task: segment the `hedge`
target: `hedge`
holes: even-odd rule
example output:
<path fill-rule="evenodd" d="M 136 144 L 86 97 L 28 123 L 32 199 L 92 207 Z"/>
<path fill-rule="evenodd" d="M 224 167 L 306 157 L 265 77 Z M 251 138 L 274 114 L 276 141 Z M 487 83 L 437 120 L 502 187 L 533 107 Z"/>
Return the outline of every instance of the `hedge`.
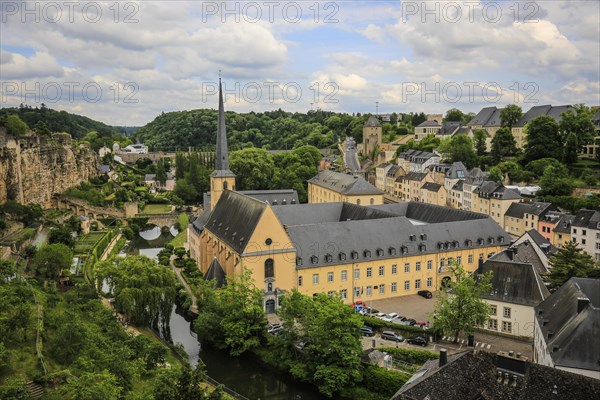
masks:
<path fill-rule="evenodd" d="M 94 277 L 92 271 L 95 264 L 100 258 L 102 254 L 107 247 L 118 232 L 118 228 L 113 228 L 106 233 L 94 246 L 89 255 L 86 259 L 83 265 L 84 277 L 88 283 L 94 283 Z"/>
<path fill-rule="evenodd" d="M 411 375 L 381 368 L 376 366 L 368 365 L 363 372 L 363 380 L 359 386 L 366 388 L 371 391 L 377 393 L 387 396 L 387 398 L 390 398 L 407 382 Z"/>
<path fill-rule="evenodd" d="M 431 359 L 438 359 L 440 354 L 430 351 L 404 348 L 388 347 L 378 347 L 377 349 L 383 352 L 390 354 L 396 360 L 397 360 L 412 364 L 423 364 Z"/>
<path fill-rule="evenodd" d="M 425 330 L 421 327 L 417 326 L 404 325 L 386 321 L 376 318 L 371 317 L 363 316 L 364 324 L 376 329 L 387 328 L 397 331 L 401 331 L 416 334 L 432 334 L 431 330 Z"/>

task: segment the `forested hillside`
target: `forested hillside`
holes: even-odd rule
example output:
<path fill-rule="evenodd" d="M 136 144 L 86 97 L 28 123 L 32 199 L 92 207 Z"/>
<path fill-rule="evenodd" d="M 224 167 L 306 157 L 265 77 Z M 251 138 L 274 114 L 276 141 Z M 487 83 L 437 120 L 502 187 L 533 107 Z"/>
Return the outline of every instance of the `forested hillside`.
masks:
<path fill-rule="evenodd" d="M 355 115 L 322 111 L 310 111 L 306 114 L 285 112 L 280 109 L 272 112 L 257 113 L 253 112 L 247 113 L 226 112 L 228 140 L 231 149 L 250 147 L 265 147 L 269 149 L 289 149 L 307 145 L 323 148 L 331 147 L 339 139 L 351 134 L 358 142 L 362 142 L 362 130 L 364 123 L 371 114 Z M 217 111 L 212 109 L 195 110 L 164 113 L 135 133 L 137 137 L 152 148 L 159 149 L 186 149 L 190 146 L 198 148 L 212 148 L 216 142 L 217 122 Z M 399 127 L 394 124 L 383 124 L 384 135 L 407 134 L 406 127 Z M 400 116 L 393 113 L 395 121 L 399 120 Z M 412 114 L 406 114 L 408 121 L 412 118 Z"/>
<path fill-rule="evenodd" d="M 0 108 L 0 123 L 5 120 L 7 116 L 15 114 L 33 130 L 41 121 L 50 132 L 65 132 L 71 134 L 72 137 L 76 139 L 82 138 L 87 133 L 91 131 L 96 131 L 99 135 L 106 136 L 110 136 L 118 132 L 112 127 L 84 116 L 69 113 L 65 111 L 59 111 L 48 108 L 42 104 L 42 108 L 28 106 L 5 108 Z"/>

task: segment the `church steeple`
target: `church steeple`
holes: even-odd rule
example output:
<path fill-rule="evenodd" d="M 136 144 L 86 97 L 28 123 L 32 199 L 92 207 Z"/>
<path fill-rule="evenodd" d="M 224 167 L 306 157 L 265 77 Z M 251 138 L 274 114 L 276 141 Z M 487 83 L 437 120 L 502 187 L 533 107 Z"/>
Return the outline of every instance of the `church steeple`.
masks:
<path fill-rule="evenodd" d="M 226 132 L 226 126 L 224 112 L 224 105 L 222 91 L 221 79 L 219 76 L 219 98 L 218 121 L 217 143 L 216 148 L 215 171 L 229 171 L 228 150 Z"/>
<path fill-rule="evenodd" d="M 226 133 L 226 125 L 224 111 L 224 103 L 223 99 L 221 79 L 219 70 L 219 100 L 218 123 L 215 164 L 215 170 L 210 174 L 211 186 L 211 200 L 210 202 L 211 208 L 214 208 L 224 190 L 235 190 L 235 174 L 229 170 L 228 149 Z"/>

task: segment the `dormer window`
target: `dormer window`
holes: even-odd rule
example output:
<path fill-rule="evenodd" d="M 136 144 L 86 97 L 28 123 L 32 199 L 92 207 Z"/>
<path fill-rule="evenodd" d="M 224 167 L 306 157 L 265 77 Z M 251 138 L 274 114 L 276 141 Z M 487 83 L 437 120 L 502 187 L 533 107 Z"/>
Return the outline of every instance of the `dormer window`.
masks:
<path fill-rule="evenodd" d="M 500 243 L 504 243 L 504 238 L 503 236 L 499 236 L 498 238 L 498 242 Z"/>
<path fill-rule="evenodd" d="M 358 260 L 358 252 L 354 251 L 352 251 L 351 254 L 351 258 L 356 260 L 357 258 Z"/>
<path fill-rule="evenodd" d="M 459 242 L 457 241 L 453 241 L 453 248 L 459 248 Z"/>
<path fill-rule="evenodd" d="M 443 250 L 445 248 L 445 244 L 443 243 L 438 243 L 438 249 Z"/>
<path fill-rule="evenodd" d="M 296 264 L 297 266 L 301 266 L 302 264 L 302 259 L 301 257 L 297 257 L 296 260 Z"/>
<path fill-rule="evenodd" d="M 410 235 L 410 241 L 415 241 L 416 239 L 416 235 L 412 234 L 414 235 Z"/>
<path fill-rule="evenodd" d="M 421 240 L 427 240 L 427 235 L 425 234 L 421 234 L 420 236 Z"/>
<path fill-rule="evenodd" d="M 484 245 L 485 241 L 483 238 L 479 238 L 478 241 L 478 245 Z"/>
<path fill-rule="evenodd" d="M 365 258 L 370 258 L 371 256 L 371 251 L 369 250 L 364 250 L 364 253 L 363 254 Z"/>
<path fill-rule="evenodd" d="M 396 255 L 396 248 L 392 247 L 391 247 L 388 249 L 389 255 Z"/>
<path fill-rule="evenodd" d="M 330 254 L 326 254 L 325 257 L 325 261 L 328 262 L 332 262 L 332 255 Z"/>
<path fill-rule="evenodd" d="M 384 252 L 382 248 L 381 250 L 380 248 L 376 250 L 376 254 L 379 258 L 380 257 L 384 256 Z"/>
<path fill-rule="evenodd" d="M 472 246 L 472 240 L 468 239 L 466 240 L 465 241 L 465 246 L 469 247 Z"/>
<path fill-rule="evenodd" d="M 346 254 L 342 252 L 340 253 L 339 254 L 339 260 L 341 261 L 345 261 L 346 259 Z"/>
<path fill-rule="evenodd" d="M 426 251 L 426 245 L 424 244 L 420 244 L 419 246 L 419 250 L 422 252 Z"/>
<path fill-rule="evenodd" d="M 405 254 L 408 253 L 408 248 L 405 246 L 401 246 L 401 254 Z"/>
<path fill-rule="evenodd" d="M 313 264 L 317 264 L 318 262 L 318 257 L 316 255 L 312 255 L 314 256 L 311 256 L 311 263 Z"/>
<path fill-rule="evenodd" d="M 490 237 L 489 236 L 488 241 L 490 244 L 494 244 L 495 243 L 495 239 L 492 237 Z"/>

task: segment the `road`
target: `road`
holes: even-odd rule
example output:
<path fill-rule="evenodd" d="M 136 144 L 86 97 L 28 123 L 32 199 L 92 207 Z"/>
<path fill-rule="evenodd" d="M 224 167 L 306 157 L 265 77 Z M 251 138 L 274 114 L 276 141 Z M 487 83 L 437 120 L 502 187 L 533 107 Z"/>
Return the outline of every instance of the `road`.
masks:
<path fill-rule="evenodd" d="M 356 153 L 357 149 L 356 148 L 356 143 L 352 137 L 348 136 L 346 139 L 345 147 L 344 162 L 347 168 L 351 170 L 352 172 L 356 172 L 360 170 L 360 166 L 358 163 L 358 159 Z"/>

